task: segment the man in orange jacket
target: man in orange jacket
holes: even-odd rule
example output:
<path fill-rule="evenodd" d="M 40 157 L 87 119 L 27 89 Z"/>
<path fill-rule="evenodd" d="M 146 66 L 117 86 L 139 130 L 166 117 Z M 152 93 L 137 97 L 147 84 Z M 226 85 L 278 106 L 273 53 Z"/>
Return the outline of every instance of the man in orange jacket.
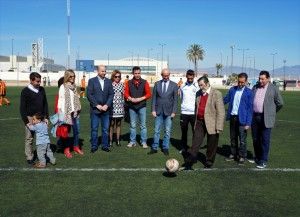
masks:
<path fill-rule="evenodd" d="M 10 105 L 10 102 L 6 96 L 6 86 L 5 82 L 1 79 L 0 80 L 0 105 L 1 107 L 3 103 L 7 105 Z"/>
<path fill-rule="evenodd" d="M 81 98 L 85 98 L 85 94 L 86 84 L 85 77 L 87 76 L 83 75 L 83 78 L 81 80 L 80 95 Z"/>

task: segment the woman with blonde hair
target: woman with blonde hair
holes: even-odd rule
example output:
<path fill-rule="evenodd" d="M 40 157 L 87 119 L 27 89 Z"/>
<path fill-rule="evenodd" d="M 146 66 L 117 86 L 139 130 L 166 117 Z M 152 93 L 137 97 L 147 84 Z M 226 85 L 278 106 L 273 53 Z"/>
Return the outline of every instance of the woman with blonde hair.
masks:
<path fill-rule="evenodd" d="M 65 119 L 63 121 L 67 124 L 72 126 L 74 141 L 73 140 L 73 148 L 74 152 L 79 153 L 77 154 L 83 155 L 83 153 L 79 146 L 79 114 L 81 110 L 81 106 L 78 93 L 77 92 L 77 88 L 75 84 L 75 74 L 73 70 L 69 69 L 65 71 L 64 77 L 64 81 L 63 85 L 60 86 L 59 91 L 58 104 L 57 109 L 58 107 L 58 112 L 61 113 L 64 118 Z M 72 145 L 68 144 L 64 149 L 64 155 L 68 158 L 72 158 L 72 155 L 70 151 L 70 148 Z"/>
<path fill-rule="evenodd" d="M 124 85 L 121 81 L 121 72 L 118 70 L 114 70 L 111 75 L 112 84 L 114 92 L 113 104 L 110 116 L 110 146 L 112 146 L 113 142 L 113 137 L 114 131 L 116 134 L 116 145 L 119 146 L 121 145 L 120 142 L 121 122 L 123 117 L 125 113 L 124 108 Z"/>

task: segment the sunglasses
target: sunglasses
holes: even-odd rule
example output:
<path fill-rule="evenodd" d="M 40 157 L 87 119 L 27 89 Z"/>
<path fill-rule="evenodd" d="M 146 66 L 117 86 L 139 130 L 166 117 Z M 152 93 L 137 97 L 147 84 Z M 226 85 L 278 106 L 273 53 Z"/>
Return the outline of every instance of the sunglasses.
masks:
<path fill-rule="evenodd" d="M 75 78 L 75 76 L 71 76 L 68 78 Z"/>
<path fill-rule="evenodd" d="M 121 76 L 114 76 L 114 78 L 121 78 Z"/>

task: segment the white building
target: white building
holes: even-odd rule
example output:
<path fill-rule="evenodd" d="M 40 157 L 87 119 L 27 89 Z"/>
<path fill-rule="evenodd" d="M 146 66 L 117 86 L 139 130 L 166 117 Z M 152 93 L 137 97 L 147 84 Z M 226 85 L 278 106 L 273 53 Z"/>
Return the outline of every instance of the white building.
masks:
<path fill-rule="evenodd" d="M 44 70 L 47 71 L 57 72 L 63 70 L 65 70 L 65 67 L 61 65 L 55 64 L 53 59 L 45 58 L 43 58 L 43 62 L 41 62 L 37 68 L 33 69 L 32 67 L 33 63 L 33 59 L 32 56 L 19 56 L 15 55 L 11 56 L 1 56 L 0 54 L 0 71 L 25 71 L 27 72 L 32 71 L 36 71 L 40 72 Z"/>
<path fill-rule="evenodd" d="M 151 76 L 155 76 L 160 75 L 161 70 L 164 68 L 168 68 L 168 64 L 167 61 L 159 61 L 154 59 L 142 57 L 128 57 L 123 59 L 115 60 L 108 60 L 110 59 L 102 60 L 94 60 L 94 66 L 101 65 L 105 65 L 107 68 L 107 72 L 110 73 L 115 69 L 119 70 L 124 74 L 131 74 L 132 72 L 132 67 L 137 66 L 141 67 L 142 74 Z M 80 71 L 85 69 L 84 68 L 88 68 L 88 66 L 86 67 L 84 65 L 85 62 L 90 63 L 90 60 L 77 60 L 76 66 L 79 66 L 75 69 Z"/>

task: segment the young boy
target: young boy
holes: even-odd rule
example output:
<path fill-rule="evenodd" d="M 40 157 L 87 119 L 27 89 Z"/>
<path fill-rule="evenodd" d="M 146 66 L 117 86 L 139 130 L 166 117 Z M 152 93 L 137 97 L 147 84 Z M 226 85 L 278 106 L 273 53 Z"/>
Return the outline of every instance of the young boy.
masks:
<path fill-rule="evenodd" d="M 39 114 L 35 114 L 33 117 L 32 124 L 28 123 L 27 126 L 31 131 L 35 131 L 36 135 L 36 139 L 37 153 L 39 161 L 39 162 L 34 165 L 35 168 L 46 168 L 46 164 L 45 153 L 50 160 L 50 164 L 55 165 L 56 159 L 54 158 L 52 150 L 50 148 L 50 141 L 48 133 L 48 128 L 47 124 L 43 121 L 43 117 Z"/>

